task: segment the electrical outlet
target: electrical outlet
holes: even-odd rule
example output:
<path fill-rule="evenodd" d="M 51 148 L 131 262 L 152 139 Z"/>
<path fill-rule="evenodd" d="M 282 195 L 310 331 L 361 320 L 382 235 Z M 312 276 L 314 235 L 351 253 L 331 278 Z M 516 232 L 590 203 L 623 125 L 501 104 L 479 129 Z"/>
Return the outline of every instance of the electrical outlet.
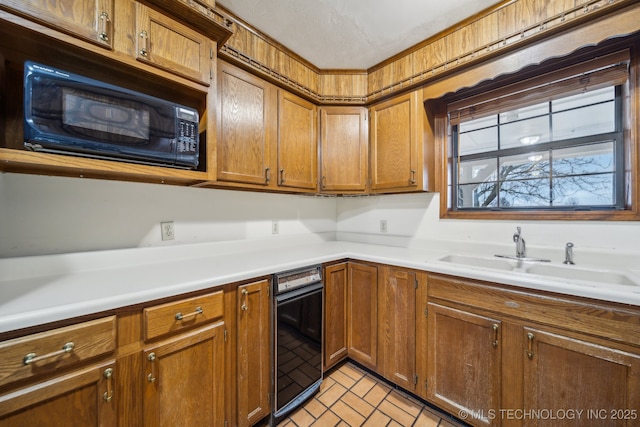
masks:
<path fill-rule="evenodd" d="M 387 233 L 387 220 L 383 220 L 385 219 L 381 220 L 380 221 L 380 232 L 383 233 Z"/>
<path fill-rule="evenodd" d="M 279 234 L 279 221 L 277 220 L 273 220 L 272 223 L 272 234 L 277 235 L 275 234 Z"/>
<path fill-rule="evenodd" d="M 173 221 L 170 221 L 166 222 L 161 222 L 161 237 L 163 241 L 170 240 L 174 240 L 175 238 L 175 234 L 174 225 Z"/>

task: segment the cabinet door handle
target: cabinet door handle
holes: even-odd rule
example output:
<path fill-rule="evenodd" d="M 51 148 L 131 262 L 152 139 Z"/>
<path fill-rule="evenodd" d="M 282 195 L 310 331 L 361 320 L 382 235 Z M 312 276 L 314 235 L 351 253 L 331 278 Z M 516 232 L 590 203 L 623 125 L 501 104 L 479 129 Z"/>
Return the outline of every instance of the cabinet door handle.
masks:
<path fill-rule="evenodd" d="M 195 311 L 183 315 L 181 312 L 176 313 L 175 315 L 175 319 L 178 320 L 184 320 L 185 318 L 194 317 L 198 315 L 203 314 L 203 309 L 200 307 L 196 307 Z"/>
<path fill-rule="evenodd" d="M 497 348 L 499 343 L 498 338 L 499 327 L 498 324 L 493 324 L 492 327 L 494 334 L 494 339 L 492 343 L 493 348 Z"/>
<path fill-rule="evenodd" d="M 60 350 L 39 356 L 35 352 L 31 352 L 24 356 L 23 361 L 23 365 L 28 365 L 44 360 L 62 355 L 73 351 L 76 345 L 72 342 L 66 342 Z"/>
<path fill-rule="evenodd" d="M 326 188 L 326 176 L 322 176 L 321 181 L 321 188 L 324 189 Z"/>
<path fill-rule="evenodd" d="M 414 185 L 415 183 L 416 185 L 416 171 L 415 169 L 411 169 L 410 172 L 410 184 Z"/>
<path fill-rule="evenodd" d="M 283 184 L 285 181 L 285 169 L 280 169 L 280 184 Z"/>
<path fill-rule="evenodd" d="M 533 351 L 533 346 L 534 334 L 530 332 L 528 334 L 527 332 L 528 345 L 528 349 L 526 353 L 528 357 L 530 360 L 533 359 L 534 354 Z"/>
<path fill-rule="evenodd" d="M 101 31 L 99 34 L 100 41 L 101 40 L 105 42 L 109 42 L 108 23 L 109 21 L 110 23 L 110 18 L 107 12 L 102 12 L 99 18 L 101 18 L 100 19 L 102 23 L 102 27 Z"/>
<path fill-rule="evenodd" d="M 112 380 L 113 372 L 113 368 L 107 368 L 104 372 L 103 374 L 106 379 L 107 385 L 107 391 L 103 394 L 103 398 L 106 402 L 110 402 L 112 400 L 113 394 Z"/>
<path fill-rule="evenodd" d="M 248 293 L 247 289 L 244 289 L 241 291 L 243 302 L 241 306 L 241 310 L 246 311 L 249 309 L 246 300 Z"/>
<path fill-rule="evenodd" d="M 267 184 L 270 183 L 271 177 L 270 167 L 267 167 L 265 170 L 265 180 Z"/>
<path fill-rule="evenodd" d="M 148 44 L 149 46 L 149 39 L 148 34 L 146 30 L 142 30 L 139 35 L 142 40 L 143 38 L 143 45 L 141 49 L 139 51 L 140 55 L 146 58 L 148 57 L 149 53 Z"/>
<path fill-rule="evenodd" d="M 157 358 L 155 353 L 152 352 L 147 355 L 147 360 L 152 363 L 151 364 L 151 373 L 148 374 L 147 377 L 148 382 L 153 383 L 156 381 L 155 368 L 155 362 Z"/>

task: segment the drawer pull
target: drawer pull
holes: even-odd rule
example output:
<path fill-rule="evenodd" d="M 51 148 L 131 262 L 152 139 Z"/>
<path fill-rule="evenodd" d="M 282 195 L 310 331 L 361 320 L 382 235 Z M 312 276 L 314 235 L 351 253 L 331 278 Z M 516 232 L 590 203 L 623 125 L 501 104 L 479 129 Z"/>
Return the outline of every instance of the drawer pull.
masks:
<path fill-rule="evenodd" d="M 499 327 L 498 324 L 493 324 L 492 327 L 494 334 L 494 339 L 492 343 L 493 348 L 497 348 L 499 343 L 498 336 L 499 331 Z"/>
<path fill-rule="evenodd" d="M 56 351 L 40 356 L 38 356 L 35 352 L 29 353 L 23 358 L 24 365 L 28 365 L 47 359 L 59 356 L 68 353 L 72 352 L 75 346 L 74 342 L 69 342 L 64 344 L 61 350 Z"/>
<path fill-rule="evenodd" d="M 181 312 L 176 313 L 175 318 L 177 320 L 183 320 L 186 318 L 193 317 L 203 313 L 203 309 L 200 307 L 196 307 L 195 311 L 190 313 L 185 314 L 179 313 Z"/>

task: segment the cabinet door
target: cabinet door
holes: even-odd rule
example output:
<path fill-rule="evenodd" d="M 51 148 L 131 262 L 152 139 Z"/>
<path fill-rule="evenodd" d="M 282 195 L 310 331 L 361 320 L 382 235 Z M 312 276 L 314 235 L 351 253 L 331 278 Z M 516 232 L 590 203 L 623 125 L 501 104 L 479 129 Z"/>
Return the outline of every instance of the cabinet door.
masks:
<path fill-rule="evenodd" d="M 348 268 L 348 302 L 347 307 L 348 313 L 347 317 L 348 325 L 348 353 L 351 358 L 373 369 L 377 369 L 377 359 L 378 337 L 377 329 L 378 323 L 378 284 L 377 267 L 365 264 L 349 263 Z"/>
<path fill-rule="evenodd" d="M 367 112 L 365 108 L 359 107 L 323 107 L 321 111 L 321 174 L 320 185 L 322 191 L 335 192 L 365 192 L 368 174 L 368 143 L 366 123 Z"/>
<path fill-rule="evenodd" d="M 211 77 L 210 73 L 213 54 L 211 43 L 205 36 L 138 2 L 136 8 L 137 59 L 167 71 L 209 85 Z"/>
<path fill-rule="evenodd" d="M 499 425 L 499 417 L 490 417 L 491 410 L 496 411 L 500 409 L 501 375 L 501 323 L 497 320 L 471 313 L 435 304 L 428 303 L 428 349 L 429 355 L 427 363 L 428 377 L 428 397 L 433 403 L 454 414 L 464 411 L 473 415 L 469 420 L 476 425 Z"/>
<path fill-rule="evenodd" d="M 576 415 L 574 419 L 561 421 L 563 426 L 637 426 L 640 415 L 640 356 L 616 350 L 584 341 L 538 330 L 525 328 L 524 332 L 525 348 L 523 352 L 524 364 L 524 408 L 535 410 L 543 410 L 555 415 L 569 409 Z M 542 417 L 529 417 L 523 421 L 525 426 L 551 426 L 558 421 Z"/>
<path fill-rule="evenodd" d="M 314 190 L 317 186 L 317 110 L 315 105 L 287 92 L 280 90 L 278 106 L 278 186 L 285 187 Z"/>
<path fill-rule="evenodd" d="M 377 105 L 371 108 L 371 132 L 371 185 L 373 190 L 404 189 L 409 191 L 419 189 L 418 182 L 423 172 L 417 169 L 421 163 L 418 158 L 422 124 L 421 114 L 425 114 L 420 111 L 417 91 L 390 100 Z"/>
<path fill-rule="evenodd" d="M 381 272 L 381 285 L 380 289 L 381 299 L 380 310 L 381 316 L 379 334 L 381 345 L 381 359 L 378 364 L 382 366 L 383 375 L 396 384 L 412 392 L 416 387 L 416 305 L 417 283 L 416 273 L 405 270 L 391 267 L 382 267 Z"/>
<path fill-rule="evenodd" d="M 275 140 L 275 126 L 277 103 L 273 87 L 264 81 L 223 62 L 218 62 L 218 115 L 219 113 L 217 144 L 217 180 L 222 181 L 255 184 L 266 186 L 271 184 L 271 175 L 275 176 L 276 171 L 271 169 L 272 159 L 272 145 Z"/>
<path fill-rule="evenodd" d="M 117 427 L 115 405 L 118 397 L 114 395 L 115 361 L 99 366 L 95 366 L 73 372 L 0 396 L 0 425 L 8 427 L 36 426 L 43 427 Z"/>
<path fill-rule="evenodd" d="M 238 373 L 237 377 L 238 395 L 238 426 L 245 426 L 252 425 L 270 413 L 268 395 L 270 391 L 270 313 L 269 280 L 256 282 L 238 287 L 237 304 L 237 328 L 238 332 L 237 351 L 237 359 Z"/>
<path fill-rule="evenodd" d="M 205 328 L 195 330 L 161 342 L 144 350 L 143 354 L 144 378 L 143 414 L 145 427 L 181 427 L 224 426 L 224 323 L 217 323 Z"/>
<path fill-rule="evenodd" d="M 332 265 L 325 268 L 324 277 L 324 296 L 325 300 L 324 305 L 325 309 L 324 330 L 324 369 L 326 370 L 345 358 L 348 352 L 347 347 L 347 263 Z"/>
<path fill-rule="evenodd" d="M 113 0 L 61 0 L 53 1 L 31 0 L 3 0 L 1 5 L 27 15 L 34 20 L 95 44 L 107 48 L 111 48 L 114 24 L 113 20 Z"/>

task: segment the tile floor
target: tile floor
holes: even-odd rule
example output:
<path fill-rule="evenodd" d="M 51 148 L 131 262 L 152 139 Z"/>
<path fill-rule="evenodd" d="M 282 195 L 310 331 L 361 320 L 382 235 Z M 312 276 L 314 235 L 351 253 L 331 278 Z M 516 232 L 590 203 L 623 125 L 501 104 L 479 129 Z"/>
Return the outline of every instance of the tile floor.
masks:
<path fill-rule="evenodd" d="M 278 427 L 336 427 L 354 427 L 358 426 L 373 427 L 397 427 L 401 426 L 430 427 L 462 427 L 462 425 L 406 394 L 393 388 L 382 380 L 351 363 L 347 362 L 331 370 L 325 377 L 319 392 L 300 408 L 278 424 Z"/>

